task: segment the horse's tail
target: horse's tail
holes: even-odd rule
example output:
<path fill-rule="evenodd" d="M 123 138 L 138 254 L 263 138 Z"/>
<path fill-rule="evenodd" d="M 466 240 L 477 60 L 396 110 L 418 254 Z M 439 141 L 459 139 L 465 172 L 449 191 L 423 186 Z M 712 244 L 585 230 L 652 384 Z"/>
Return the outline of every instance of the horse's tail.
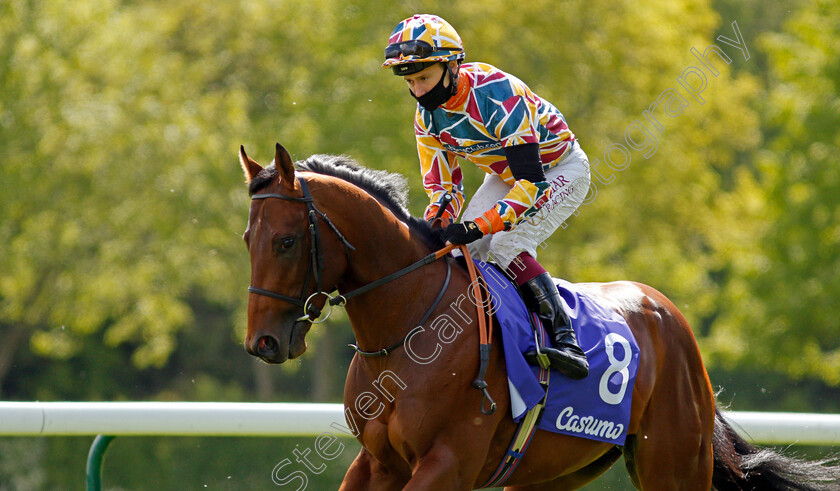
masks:
<path fill-rule="evenodd" d="M 719 491 L 745 491 L 749 490 L 778 491 L 796 490 L 807 491 L 817 491 L 840 490 L 840 466 L 836 465 L 837 459 L 831 459 L 813 462 L 784 456 L 772 450 L 754 447 L 737 434 L 730 424 L 724 419 L 720 411 L 716 407 L 716 412 L 713 441 L 714 461 L 713 488 Z"/>

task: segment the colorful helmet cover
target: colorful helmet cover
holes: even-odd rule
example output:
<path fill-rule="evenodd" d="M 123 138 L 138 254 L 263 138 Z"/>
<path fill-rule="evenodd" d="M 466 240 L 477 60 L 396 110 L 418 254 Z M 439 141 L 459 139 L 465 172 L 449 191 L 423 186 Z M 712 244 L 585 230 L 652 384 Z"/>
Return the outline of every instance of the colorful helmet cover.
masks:
<path fill-rule="evenodd" d="M 465 54 L 460 36 L 450 24 L 439 16 L 427 14 L 417 14 L 400 22 L 394 29 L 389 38 L 389 43 L 385 50 L 385 61 L 382 67 L 391 67 L 396 75 L 407 75 L 421 70 L 435 63 L 464 59 Z"/>

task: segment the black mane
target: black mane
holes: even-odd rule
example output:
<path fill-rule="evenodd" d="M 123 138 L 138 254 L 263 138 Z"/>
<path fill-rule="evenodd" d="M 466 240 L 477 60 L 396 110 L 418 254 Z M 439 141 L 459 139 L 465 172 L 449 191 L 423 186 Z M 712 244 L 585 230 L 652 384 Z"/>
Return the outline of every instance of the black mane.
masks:
<path fill-rule="evenodd" d="M 440 229 L 432 230 L 425 220 L 412 216 L 406 208 L 408 200 L 408 187 L 406 178 L 398 173 L 366 168 L 347 156 L 317 154 L 294 164 L 298 170 L 336 177 L 348 182 L 364 190 L 418 234 L 431 247 L 436 249 L 445 246 L 440 237 Z M 273 162 L 251 180 L 248 191 L 252 195 L 265 187 L 278 178 L 279 173 Z"/>

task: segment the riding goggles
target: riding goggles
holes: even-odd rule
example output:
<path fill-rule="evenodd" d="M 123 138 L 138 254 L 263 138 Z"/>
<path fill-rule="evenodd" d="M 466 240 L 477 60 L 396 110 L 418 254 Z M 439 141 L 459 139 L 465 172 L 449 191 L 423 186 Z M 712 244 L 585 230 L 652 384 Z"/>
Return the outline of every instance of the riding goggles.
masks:
<path fill-rule="evenodd" d="M 422 59 L 430 57 L 435 53 L 439 51 L 461 51 L 461 49 L 455 48 L 444 48 L 446 47 L 437 48 L 425 41 L 419 40 L 410 40 L 388 45 L 385 49 L 385 59 L 397 58 L 401 56 L 405 57 L 412 56 L 416 56 Z"/>

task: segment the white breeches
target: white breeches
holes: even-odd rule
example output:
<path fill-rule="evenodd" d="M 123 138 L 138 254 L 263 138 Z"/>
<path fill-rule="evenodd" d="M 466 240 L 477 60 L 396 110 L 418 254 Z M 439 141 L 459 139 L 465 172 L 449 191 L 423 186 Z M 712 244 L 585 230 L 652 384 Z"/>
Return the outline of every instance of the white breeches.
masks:
<path fill-rule="evenodd" d="M 576 141 L 573 146 L 557 165 L 546 172 L 546 180 L 552 185 L 552 197 L 534 215 L 516 225 L 512 230 L 499 232 L 470 243 L 468 247 L 472 256 L 485 262 L 492 261 L 505 269 L 521 252 L 528 252 L 532 257 L 537 258 L 537 248 L 546 240 L 569 218 L 585 199 L 590 186 L 590 168 L 588 158 Z M 469 202 L 460 220 L 473 220 L 491 208 L 510 191 L 511 186 L 505 183 L 498 175 L 488 174 Z"/>

